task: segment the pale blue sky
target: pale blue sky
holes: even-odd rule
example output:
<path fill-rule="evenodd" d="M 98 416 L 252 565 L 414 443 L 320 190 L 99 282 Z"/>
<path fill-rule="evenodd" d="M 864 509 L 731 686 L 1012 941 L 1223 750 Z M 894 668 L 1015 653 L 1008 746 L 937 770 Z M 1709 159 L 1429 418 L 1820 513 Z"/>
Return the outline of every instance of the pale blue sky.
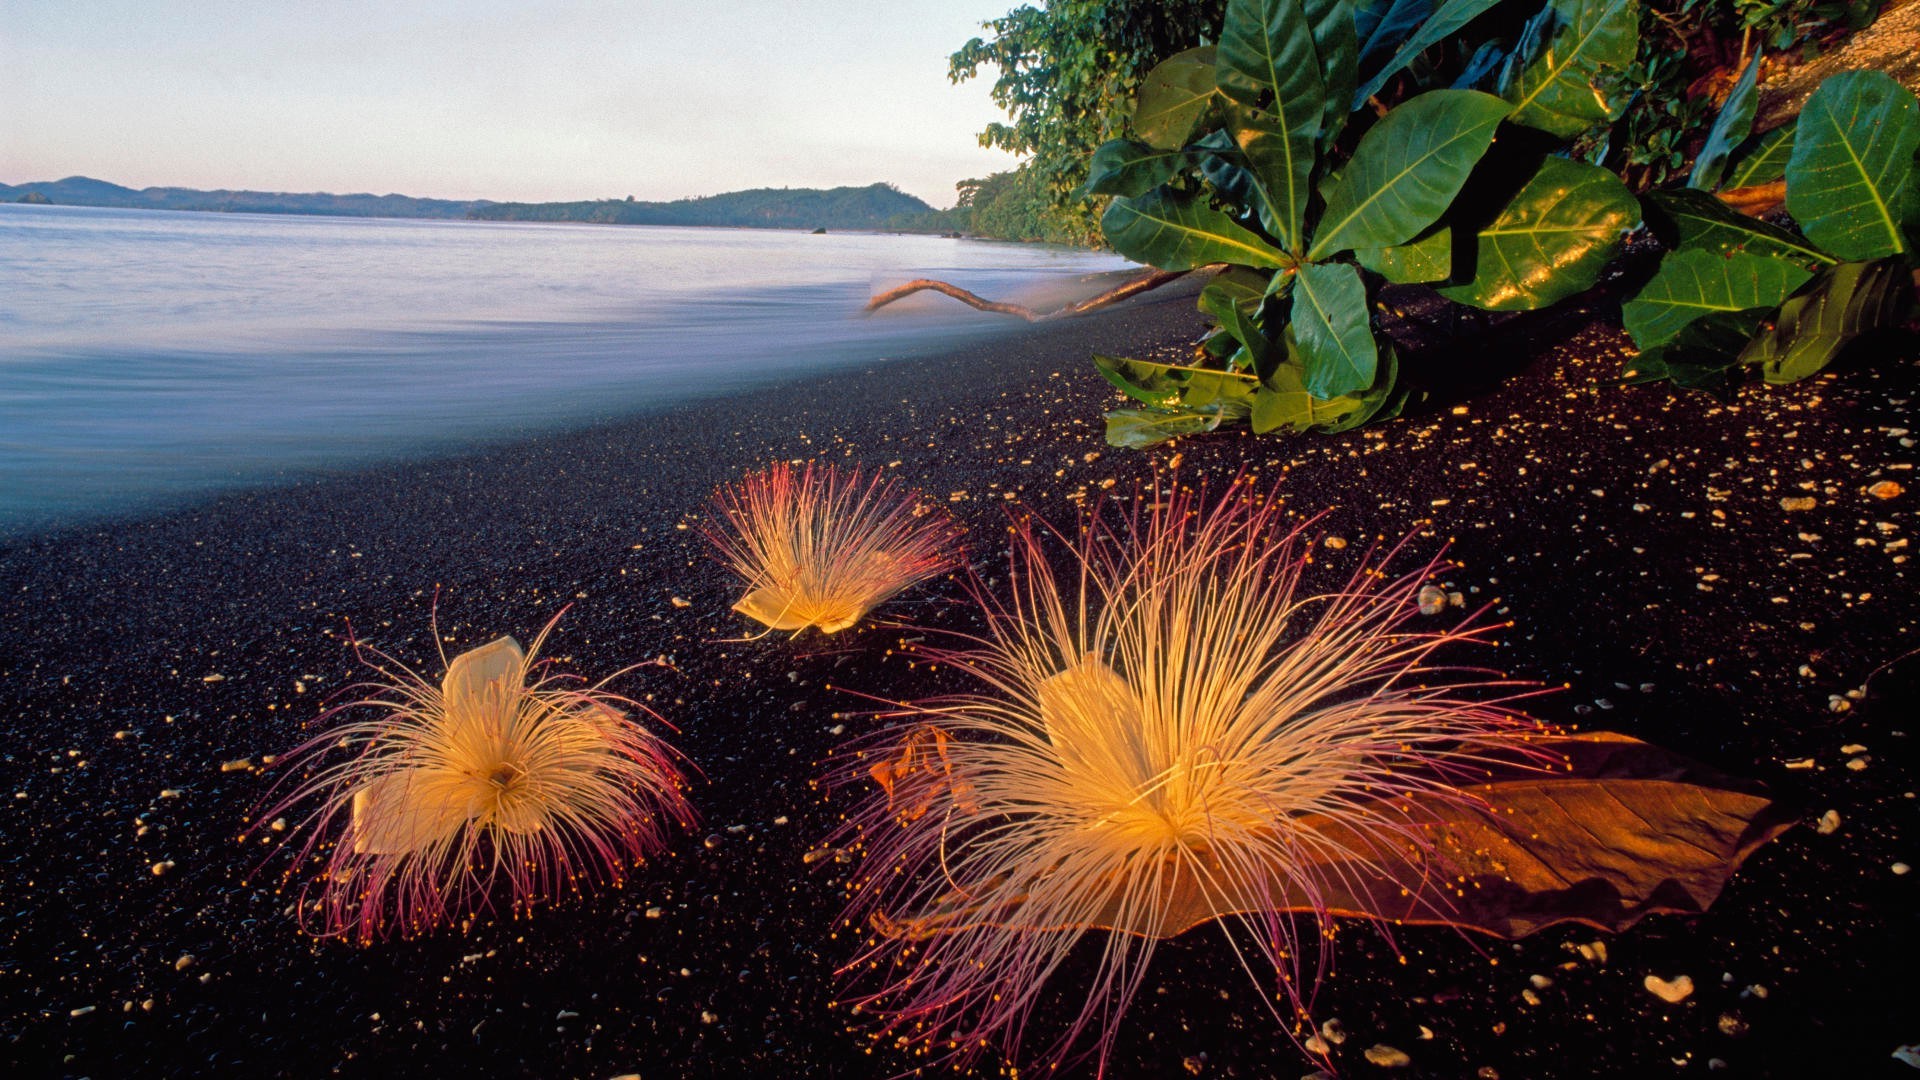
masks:
<path fill-rule="evenodd" d="M 889 181 L 939 206 L 952 205 L 955 181 L 1013 167 L 1013 157 L 977 147 L 976 132 L 1000 116 L 987 97 L 987 76 L 955 87 L 946 79 L 946 57 L 1017 0 L 728 0 L 373 2 L 362 0 L 0 0 L 0 182 L 15 183 L 83 174 L 136 187 L 166 185 L 530 200 L 620 197 L 667 199 L 758 186 L 831 186 Z"/>

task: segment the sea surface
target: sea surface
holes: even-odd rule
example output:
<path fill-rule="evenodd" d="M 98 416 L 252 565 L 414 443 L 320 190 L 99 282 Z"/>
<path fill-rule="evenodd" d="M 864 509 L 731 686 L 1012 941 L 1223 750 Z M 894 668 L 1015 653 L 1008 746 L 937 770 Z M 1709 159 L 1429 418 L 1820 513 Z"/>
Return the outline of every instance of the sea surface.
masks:
<path fill-rule="evenodd" d="M 922 275 L 952 281 L 987 296 L 1048 306 L 1064 297 L 1090 295 L 1131 265 L 1114 256 L 1036 246 L 886 234 L 337 218 L 0 205 L 0 535 L 16 535 L 178 504 L 209 492 L 593 423 L 882 360 L 901 362 L 1024 326 L 927 293 L 868 318 L 861 309 L 874 292 Z"/>

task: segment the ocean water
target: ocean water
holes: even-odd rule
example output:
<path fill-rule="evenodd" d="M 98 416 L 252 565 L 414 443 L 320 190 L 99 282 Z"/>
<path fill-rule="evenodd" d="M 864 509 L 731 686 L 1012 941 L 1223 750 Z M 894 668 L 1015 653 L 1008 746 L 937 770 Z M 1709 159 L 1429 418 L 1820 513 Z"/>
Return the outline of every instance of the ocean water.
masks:
<path fill-rule="evenodd" d="M 1113 256 L 1040 247 L 901 235 L 331 218 L 0 205 L 0 533 L 16 534 L 174 504 L 211 491 L 591 423 L 878 360 L 904 360 L 1024 326 L 929 294 L 867 318 L 860 311 L 872 292 L 922 275 L 952 281 L 991 297 L 1045 302 L 1095 292 L 1129 264 Z"/>

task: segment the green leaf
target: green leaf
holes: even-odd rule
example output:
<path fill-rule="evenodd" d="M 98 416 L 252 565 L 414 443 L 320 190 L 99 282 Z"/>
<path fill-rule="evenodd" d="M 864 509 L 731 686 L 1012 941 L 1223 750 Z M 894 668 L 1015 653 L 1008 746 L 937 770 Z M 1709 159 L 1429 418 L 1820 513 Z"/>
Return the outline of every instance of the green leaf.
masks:
<path fill-rule="evenodd" d="M 1369 68 L 1377 61 L 1406 42 L 1410 34 L 1434 12 L 1436 0 L 1364 0 L 1355 7 L 1355 19 L 1359 42 L 1359 65 L 1362 69 Z M 1350 107 L 1357 108 L 1360 102 L 1356 101 Z"/>
<path fill-rule="evenodd" d="M 1314 42 L 1324 86 L 1324 98 L 1318 145 L 1323 148 L 1331 146 L 1343 128 L 1350 112 L 1350 101 L 1357 79 L 1358 42 L 1356 33 L 1354 7 L 1346 0 L 1302 0 Z"/>
<path fill-rule="evenodd" d="M 1105 415 L 1107 444 L 1119 447 L 1142 449 L 1182 436 L 1217 430 L 1223 423 L 1244 418 L 1250 414 L 1250 406 L 1238 401 L 1205 408 L 1161 408 L 1112 410 Z"/>
<path fill-rule="evenodd" d="M 1640 292 L 1621 309 L 1625 328 L 1642 350 L 1671 341 L 1680 329 L 1693 320 L 1717 311 L 1732 312 L 1774 307 L 1813 275 L 1808 270 L 1790 263 L 1745 252 L 1723 255 L 1709 250 L 1691 249 L 1670 252 Z"/>
<path fill-rule="evenodd" d="M 1913 94 L 1882 71 L 1853 71 L 1831 76 L 1815 90 L 1802 110 L 1787 170 L 1787 207 L 1809 239 L 1826 250 L 1847 260 L 1866 260 L 1907 250 L 1901 226 L 1911 221 L 1920 201 L 1920 180 L 1915 177 L 1915 149 L 1920 146 L 1920 105 Z"/>
<path fill-rule="evenodd" d="M 1358 109 L 1390 79 L 1428 48 L 1450 36 L 1500 1 L 1498 0 L 1445 0 L 1430 18 L 1398 48 L 1389 60 L 1355 92 L 1352 108 Z"/>
<path fill-rule="evenodd" d="M 1783 126 L 1747 139 L 1733 156 L 1724 178 L 1723 189 L 1728 190 L 1768 183 L 1783 178 L 1792 147 L 1796 123 L 1790 122 Z"/>
<path fill-rule="evenodd" d="M 1184 145 L 1195 124 L 1216 97 L 1215 71 L 1216 53 L 1214 46 L 1202 46 L 1178 53 L 1155 66 L 1144 78 L 1136 98 L 1132 127 L 1136 135 L 1150 145 L 1162 149 L 1177 149 Z"/>
<path fill-rule="evenodd" d="M 1549 155 L 1490 225 L 1480 229 L 1475 239 L 1474 276 L 1468 283 L 1439 290 L 1447 298 L 1488 310 L 1534 310 L 1590 288 L 1626 233 L 1640 224 L 1640 205 L 1613 171 Z"/>
<path fill-rule="evenodd" d="M 1357 428 L 1377 417 L 1382 419 L 1397 416 L 1408 395 L 1398 384 L 1397 352 L 1389 341 L 1380 344 L 1380 370 L 1373 387 L 1359 395 L 1350 395 L 1349 400 L 1357 400 L 1357 409 L 1318 428 L 1328 434 L 1336 434 Z"/>
<path fill-rule="evenodd" d="M 1848 262 L 1824 269 L 1815 279 L 1783 304 L 1771 329 L 1754 338 L 1740 356 L 1740 362 L 1760 365 L 1764 379 L 1771 384 L 1792 383 L 1824 369 L 1851 340 L 1868 331 L 1897 325 L 1912 296 L 1909 275 L 1895 258 L 1873 262 Z"/>
<path fill-rule="evenodd" d="M 1453 238 L 1451 227 L 1441 223 L 1404 244 L 1390 247 L 1356 249 L 1354 255 L 1361 265 L 1396 284 L 1419 284 L 1445 280 L 1452 274 Z"/>
<path fill-rule="evenodd" d="M 1296 364 L 1286 364 L 1279 368 L 1272 379 L 1253 395 L 1250 421 L 1251 428 L 1258 435 L 1280 430 L 1296 434 L 1336 423 L 1361 408 L 1358 396 L 1344 396 L 1327 402 L 1317 399 L 1303 387 L 1301 368 Z"/>
<path fill-rule="evenodd" d="M 1256 378 L 1238 373 L 1202 371 L 1189 372 L 1186 386 L 1181 395 L 1180 406 L 1188 408 L 1203 408 L 1228 403 L 1238 402 L 1251 407 L 1250 396 L 1259 384 Z"/>
<path fill-rule="evenodd" d="M 1735 312 L 1716 312 L 1694 320 L 1679 330 L 1671 341 L 1645 350 L 1628 362 L 1622 374 L 1622 382 L 1636 384 L 1668 380 L 1678 387 L 1722 394 L 1730 389 L 1732 375 L 1739 366 L 1739 354 L 1773 308 L 1763 307 Z"/>
<path fill-rule="evenodd" d="M 1312 264 L 1299 267 L 1294 288 L 1292 324 L 1305 368 L 1305 388 L 1323 401 L 1367 388 L 1374 383 L 1378 350 L 1371 331 L 1366 291 L 1357 271 L 1346 264 Z"/>
<path fill-rule="evenodd" d="M 1306 206 L 1307 186 L 1314 160 L 1312 137 L 1285 132 L 1276 117 L 1262 111 L 1231 104 L 1227 110 L 1226 128 L 1213 132 L 1198 142 L 1201 172 L 1220 195 L 1233 206 L 1254 209 L 1261 226 L 1290 249 L 1297 246 Z"/>
<path fill-rule="evenodd" d="M 1509 106 L 1497 97 L 1476 91 L 1438 90 L 1418 95 L 1393 109 L 1363 136 L 1328 199 L 1308 259 L 1318 261 L 1346 249 L 1387 247 L 1404 243 L 1433 223 L 1449 206 L 1490 143 Z"/>
<path fill-rule="evenodd" d="M 1312 30 L 1302 0 L 1229 0 L 1221 33 L 1216 74 L 1222 93 L 1242 106 L 1231 123 L 1236 144 L 1244 151 L 1268 199 L 1261 222 L 1289 252 L 1301 247 L 1303 217 L 1309 195 L 1315 143 L 1322 126 L 1326 95 Z"/>
<path fill-rule="evenodd" d="M 1102 216 L 1103 233 L 1116 252 L 1129 259 L 1169 270 L 1183 270 L 1213 263 L 1232 263 L 1277 269 L 1290 261 L 1285 255 L 1198 197 L 1159 190 L 1140 197 L 1115 199 Z"/>
<path fill-rule="evenodd" d="M 1646 198 L 1663 239 L 1676 248 L 1698 248 L 1728 254 L 1744 251 L 1770 258 L 1781 259 L 1811 269 L 1837 261 L 1789 231 L 1735 211 L 1715 196 L 1693 189 L 1652 192 Z"/>
<path fill-rule="evenodd" d="M 1242 267 L 1231 267 L 1203 289 L 1199 299 L 1199 307 L 1215 317 L 1226 332 L 1244 345 L 1246 359 L 1258 374 L 1263 375 L 1285 357 L 1261 327 L 1257 314 L 1265 297 L 1268 283 L 1265 275 Z"/>
<path fill-rule="evenodd" d="M 1173 175 L 1185 160 L 1186 154 L 1181 150 L 1161 150 L 1136 140 L 1116 139 L 1102 144 L 1090 158 L 1088 178 L 1081 190 L 1085 194 L 1103 194 L 1121 196 L 1138 196 L 1163 183 Z"/>
<path fill-rule="evenodd" d="M 1565 138 L 1572 137 L 1609 118 L 1610 108 L 1596 81 L 1605 68 L 1624 68 L 1633 63 L 1638 45 L 1638 5 L 1632 0 L 1553 0 L 1542 16 L 1552 21 L 1553 31 L 1545 46 L 1507 81 L 1502 93 L 1513 105 L 1511 121 Z"/>
<path fill-rule="evenodd" d="M 1751 60 L 1736 82 L 1709 131 L 1706 142 L 1696 159 L 1687 186 L 1694 189 L 1713 190 L 1719 186 L 1731 156 L 1750 134 L 1757 105 L 1756 81 L 1763 51 L 1757 47 Z"/>
<path fill-rule="evenodd" d="M 1114 386 L 1129 397 L 1150 404 L 1162 404 L 1180 393 L 1184 382 L 1184 373 L 1168 365 L 1095 354 L 1093 360 L 1097 370 Z"/>

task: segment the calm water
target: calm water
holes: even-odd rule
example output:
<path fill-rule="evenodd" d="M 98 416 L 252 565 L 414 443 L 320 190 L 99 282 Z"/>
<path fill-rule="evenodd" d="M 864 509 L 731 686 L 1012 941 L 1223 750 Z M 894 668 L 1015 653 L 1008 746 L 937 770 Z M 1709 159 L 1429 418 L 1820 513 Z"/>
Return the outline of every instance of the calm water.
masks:
<path fill-rule="evenodd" d="M 0 532 L 31 530 L 175 502 L 209 490 L 599 420 L 840 367 L 937 351 L 963 339 L 1008 333 L 1022 324 L 930 297 L 870 319 L 858 314 L 872 291 L 918 276 L 942 277 L 997 298 L 1095 292 L 1081 276 L 1128 266 L 1115 257 L 1043 248 L 910 236 L 291 217 L 0 205 Z"/>

